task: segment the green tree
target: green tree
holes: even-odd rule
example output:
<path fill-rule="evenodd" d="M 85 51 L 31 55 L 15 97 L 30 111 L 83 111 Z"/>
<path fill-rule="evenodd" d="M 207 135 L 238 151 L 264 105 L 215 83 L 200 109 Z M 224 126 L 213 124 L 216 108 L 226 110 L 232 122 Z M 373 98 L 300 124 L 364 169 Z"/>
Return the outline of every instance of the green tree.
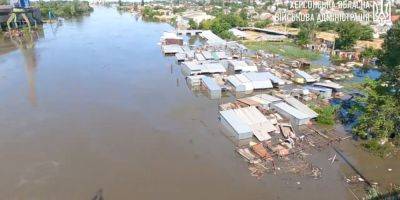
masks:
<path fill-rule="evenodd" d="M 243 8 L 242 8 L 239 15 L 243 20 L 247 20 L 248 18 L 248 14 L 246 13 L 248 13 L 247 9 Z"/>
<path fill-rule="evenodd" d="M 376 58 L 379 56 L 380 52 L 380 50 L 375 49 L 371 47 L 369 47 L 365 49 L 361 54 L 361 58 L 367 59 L 371 59 Z"/>
<path fill-rule="evenodd" d="M 264 19 L 266 20 L 259 21 L 254 24 L 255 27 L 260 28 L 264 28 L 273 22 L 271 21 L 273 20 L 268 19 Z"/>
<path fill-rule="evenodd" d="M 398 141 L 400 140 L 400 68 L 400 60 L 399 56 L 400 50 L 400 26 L 398 21 L 388 32 L 386 36 L 382 51 L 379 57 L 380 61 L 380 65 L 381 77 L 377 80 L 373 80 L 367 79 L 363 85 L 363 91 L 366 96 L 358 99 L 357 100 L 361 106 L 355 107 L 355 110 L 361 111 L 362 113 L 353 129 L 353 133 L 367 139 L 367 138 L 372 139 L 365 147 L 376 150 L 386 149 L 381 141 L 389 140 Z"/>
<path fill-rule="evenodd" d="M 317 24 L 313 22 L 302 22 L 298 24 L 298 26 L 300 29 L 298 35 L 297 43 L 300 45 L 304 45 L 308 44 L 312 41 L 314 33 L 317 27 Z"/>
<path fill-rule="evenodd" d="M 190 19 L 188 23 L 191 30 L 192 29 L 197 29 L 198 27 L 196 22 L 192 19 Z"/>
<path fill-rule="evenodd" d="M 337 24 L 336 22 L 326 21 L 327 22 L 322 22 L 317 25 L 317 29 L 320 31 L 334 31 L 336 28 Z"/>
<path fill-rule="evenodd" d="M 247 26 L 248 21 L 244 19 L 238 15 L 233 13 L 231 13 L 227 15 L 221 15 L 215 16 L 217 17 L 212 20 L 207 20 L 200 23 L 199 28 L 200 29 L 210 30 L 214 33 L 218 35 L 223 38 L 229 39 L 233 39 L 232 34 L 228 30 L 233 27 L 240 27 Z"/>
<path fill-rule="evenodd" d="M 379 139 L 386 139 L 390 137 L 394 137 L 400 133 L 400 122 L 399 115 L 400 117 L 399 101 L 392 95 L 388 91 L 384 86 L 382 86 L 380 81 L 370 80 L 372 79 L 367 79 L 363 85 L 364 90 L 363 91 L 366 95 L 366 97 L 357 98 L 361 106 L 357 109 L 362 111 L 363 113 L 359 118 L 356 126 L 354 127 L 353 132 L 358 135 L 365 139 L 369 137 Z"/>
<path fill-rule="evenodd" d="M 346 21 L 344 22 L 340 22 L 336 28 L 336 32 L 338 32 L 339 36 L 335 43 L 337 48 L 347 50 L 351 49 L 358 39 L 359 40 L 371 40 L 373 37 L 373 30 L 369 27 L 364 26 L 357 22 L 350 21 Z"/>
<path fill-rule="evenodd" d="M 396 95 L 397 99 L 400 99 L 400 21 L 397 21 L 393 26 L 387 33 L 383 46 L 383 52 L 379 58 L 381 63 L 380 70 L 382 73 L 382 81 L 388 84 L 390 90 L 394 91 L 395 95 Z"/>

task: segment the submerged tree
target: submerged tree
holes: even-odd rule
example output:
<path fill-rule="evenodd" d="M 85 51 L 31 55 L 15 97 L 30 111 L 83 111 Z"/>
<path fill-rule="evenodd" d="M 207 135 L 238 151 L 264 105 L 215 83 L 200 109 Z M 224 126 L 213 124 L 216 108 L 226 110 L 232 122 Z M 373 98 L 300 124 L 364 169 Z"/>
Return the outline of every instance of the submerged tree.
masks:
<path fill-rule="evenodd" d="M 372 139 L 372 144 L 368 146 L 377 149 L 376 144 L 383 145 L 388 140 L 398 140 L 400 137 L 400 57 L 400 22 L 397 22 L 386 35 L 381 56 L 379 56 L 380 62 L 379 68 L 381 72 L 381 77 L 377 80 L 373 80 L 367 79 L 364 84 L 363 91 L 366 96 L 358 99 L 359 105 L 358 110 L 362 111 L 362 114 L 359 118 L 357 123 L 353 129 L 355 134 L 367 139 L 367 138 Z"/>

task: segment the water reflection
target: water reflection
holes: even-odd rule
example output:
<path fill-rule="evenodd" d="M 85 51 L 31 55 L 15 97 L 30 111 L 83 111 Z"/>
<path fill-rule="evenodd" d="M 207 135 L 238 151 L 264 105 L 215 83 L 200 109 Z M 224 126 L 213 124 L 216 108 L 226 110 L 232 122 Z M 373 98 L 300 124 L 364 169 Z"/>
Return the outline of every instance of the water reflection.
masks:
<path fill-rule="evenodd" d="M 40 38 L 44 38 L 44 34 L 43 29 L 39 29 L 30 33 L 31 34 L 26 34 L 22 37 L 13 37 L 5 39 L 8 43 L 12 44 L 14 48 L 11 48 L 10 51 L 13 49 L 19 49 L 24 59 L 25 67 L 25 71 L 28 87 L 28 98 L 31 105 L 35 107 L 37 106 L 36 85 L 37 58 L 36 47 L 35 48 L 36 41 Z"/>

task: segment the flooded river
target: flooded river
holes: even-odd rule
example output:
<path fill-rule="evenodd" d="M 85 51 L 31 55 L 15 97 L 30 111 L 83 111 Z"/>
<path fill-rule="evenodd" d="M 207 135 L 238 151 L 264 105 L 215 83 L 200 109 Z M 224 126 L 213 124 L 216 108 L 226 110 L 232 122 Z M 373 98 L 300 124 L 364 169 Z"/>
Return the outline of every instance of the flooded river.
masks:
<path fill-rule="evenodd" d="M 344 164 L 340 161 L 331 165 L 328 160 L 334 153 L 328 149 L 313 155 L 316 164 L 324 170 L 321 179 L 291 175 L 276 176 L 272 175 L 265 176 L 259 180 L 251 176 L 245 162 L 234 151 L 234 144 L 223 135 L 217 116 L 219 100 L 210 100 L 205 96 L 193 94 L 188 88 L 178 66 L 174 65 L 174 59 L 163 57 L 157 44 L 163 31 L 173 29 L 168 24 L 146 23 L 137 19 L 131 14 L 121 14 L 112 8 L 96 7 L 92 14 L 80 19 L 68 20 L 61 26 L 44 24 L 44 33 L 37 41 L 27 45 L 10 44 L 16 48 L 2 48 L 0 58 L 0 199 L 37 199 L 44 200 L 65 199 L 90 200 L 101 190 L 104 199 L 169 199 L 173 200 L 196 199 L 247 199 L 251 200 L 272 199 L 353 199 L 352 195 L 346 187 L 343 177 Z"/>

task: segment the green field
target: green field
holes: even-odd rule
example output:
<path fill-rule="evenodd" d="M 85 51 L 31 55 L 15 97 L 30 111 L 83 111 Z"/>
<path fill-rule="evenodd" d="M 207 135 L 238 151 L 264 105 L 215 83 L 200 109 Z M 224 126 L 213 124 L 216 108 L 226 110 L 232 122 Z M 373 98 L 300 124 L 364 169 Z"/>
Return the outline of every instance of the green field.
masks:
<path fill-rule="evenodd" d="M 293 43 L 289 41 L 278 42 L 260 41 L 244 41 L 243 44 L 248 48 L 252 50 L 263 50 L 271 53 L 278 54 L 282 55 L 284 57 L 296 59 L 303 58 L 309 60 L 317 60 L 321 58 L 321 54 L 305 49 L 300 48 L 300 47 Z"/>

